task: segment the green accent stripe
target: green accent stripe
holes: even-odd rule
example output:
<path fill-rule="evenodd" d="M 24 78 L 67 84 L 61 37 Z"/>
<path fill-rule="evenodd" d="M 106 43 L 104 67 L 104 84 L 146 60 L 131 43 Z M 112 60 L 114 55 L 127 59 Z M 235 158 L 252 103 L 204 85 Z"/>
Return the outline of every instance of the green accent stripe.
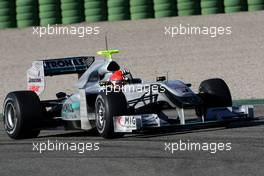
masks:
<path fill-rule="evenodd" d="M 264 99 L 242 99 L 240 100 L 234 100 L 233 103 L 235 105 L 257 105 L 264 104 Z"/>
<path fill-rule="evenodd" d="M 75 103 L 71 104 L 72 109 L 74 109 L 75 110 L 80 108 L 80 102 L 73 102 Z"/>

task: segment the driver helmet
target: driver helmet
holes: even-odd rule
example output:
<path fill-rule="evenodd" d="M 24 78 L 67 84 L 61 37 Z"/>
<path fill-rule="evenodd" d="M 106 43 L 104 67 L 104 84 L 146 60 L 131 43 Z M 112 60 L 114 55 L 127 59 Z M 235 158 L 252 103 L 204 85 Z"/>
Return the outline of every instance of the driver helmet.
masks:
<path fill-rule="evenodd" d="M 120 69 L 116 71 L 110 76 L 110 80 L 111 82 L 114 86 L 117 85 L 121 86 L 125 84 L 126 80 L 122 70 Z"/>

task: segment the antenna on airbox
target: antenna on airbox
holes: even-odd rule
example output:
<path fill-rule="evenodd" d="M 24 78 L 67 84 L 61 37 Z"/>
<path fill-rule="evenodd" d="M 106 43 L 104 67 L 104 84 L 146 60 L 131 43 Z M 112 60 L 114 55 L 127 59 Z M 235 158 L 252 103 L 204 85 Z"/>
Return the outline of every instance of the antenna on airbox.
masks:
<path fill-rule="evenodd" d="M 112 61 L 112 55 L 120 52 L 118 51 L 120 50 L 109 49 L 108 46 L 107 34 L 105 37 L 106 50 L 100 51 L 99 51 L 96 53 L 100 56 L 104 56 L 107 60 L 108 58 L 108 61 Z"/>
<path fill-rule="evenodd" d="M 107 34 L 105 37 L 106 50 L 108 50 L 108 45 Z"/>

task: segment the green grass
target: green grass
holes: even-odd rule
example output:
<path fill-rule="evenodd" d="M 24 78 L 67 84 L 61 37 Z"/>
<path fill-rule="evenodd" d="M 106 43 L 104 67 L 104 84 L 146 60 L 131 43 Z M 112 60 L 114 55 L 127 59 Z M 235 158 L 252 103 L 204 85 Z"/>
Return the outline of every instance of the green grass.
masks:
<path fill-rule="evenodd" d="M 264 104 L 264 99 L 242 99 L 240 100 L 234 100 L 233 103 L 235 105 L 257 105 Z"/>

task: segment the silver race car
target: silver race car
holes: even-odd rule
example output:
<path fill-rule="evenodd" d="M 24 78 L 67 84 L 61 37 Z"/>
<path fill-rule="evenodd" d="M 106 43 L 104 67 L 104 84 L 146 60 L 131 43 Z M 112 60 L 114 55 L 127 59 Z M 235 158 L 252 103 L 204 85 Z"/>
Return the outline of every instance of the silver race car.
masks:
<path fill-rule="evenodd" d="M 3 107 L 4 117 L 4 127 L 9 137 L 16 139 L 37 137 L 42 129 L 63 126 L 67 129 L 74 129 L 89 130 L 96 129 L 103 138 L 111 138 L 120 137 L 127 133 L 135 133 L 150 129 L 167 128 L 171 128 L 182 125 L 199 124 L 204 124 L 227 121 L 250 119 L 254 117 L 253 106 L 248 105 L 236 107 L 232 106 L 232 100 L 229 88 L 223 80 L 218 78 L 205 80 L 201 82 L 198 93 L 194 93 L 190 88 L 191 84 L 183 82 L 179 80 L 167 80 L 165 76 L 159 76 L 155 82 L 145 82 L 138 78 L 134 78 L 128 70 L 122 68 L 112 59 L 112 55 L 119 52 L 118 50 L 106 50 L 97 52 L 97 54 L 106 58 L 103 60 L 95 60 L 94 56 L 82 57 L 75 57 L 37 61 L 34 61 L 31 68 L 27 72 L 28 90 L 11 92 L 6 96 Z M 40 101 L 39 95 L 44 92 L 46 76 L 62 75 L 65 74 L 78 74 L 79 78 L 75 85 L 78 91 L 72 94 L 67 94 L 62 92 L 56 93 L 57 99 Z"/>

